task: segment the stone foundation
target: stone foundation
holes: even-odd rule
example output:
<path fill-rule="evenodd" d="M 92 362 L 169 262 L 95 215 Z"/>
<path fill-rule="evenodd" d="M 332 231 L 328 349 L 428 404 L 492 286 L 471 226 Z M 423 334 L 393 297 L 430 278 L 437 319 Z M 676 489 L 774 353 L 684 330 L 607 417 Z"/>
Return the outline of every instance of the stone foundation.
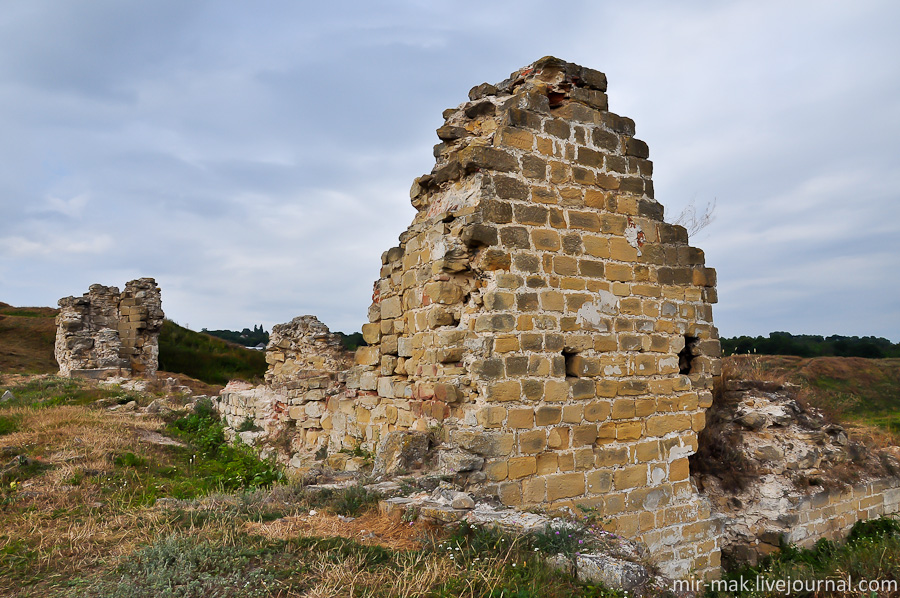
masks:
<path fill-rule="evenodd" d="M 835 540 L 843 539 L 855 523 L 882 516 L 897 513 L 900 509 L 900 478 L 887 478 L 859 484 L 845 490 L 825 491 L 806 497 L 798 503 L 793 511 L 796 515 L 796 519 L 791 517 L 790 531 L 785 535 L 784 541 L 806 547 L 810 547 L 820 538 Z"/>
<path fill-rule="evenodd" d="M 755 563 L 787 542 L 809 547 L 820 538 L 841 539 L 857 521 L 897 512 L 900 499 L 900 462 L 897 458 L 898 448 L 870 449 L 850 438 L 842 426 L 827 422 L 814 410 L 803 406 L 797 399 L 798 387 L 771 382 L 740 380 L 728 380 L 708 413 L 708 426 L 701 436 L 701 450 L 693 459 L 696 478 L 713 505 L 713 510 L 728 523 L 721 543 L 725 557 L 737 563 Z"/>

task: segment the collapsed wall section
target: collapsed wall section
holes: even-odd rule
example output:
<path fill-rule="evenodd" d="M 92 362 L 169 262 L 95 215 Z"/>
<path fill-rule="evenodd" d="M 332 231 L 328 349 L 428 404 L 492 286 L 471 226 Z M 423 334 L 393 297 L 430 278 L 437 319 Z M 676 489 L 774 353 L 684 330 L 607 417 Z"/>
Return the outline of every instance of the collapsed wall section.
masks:
<path fill-rule="evenodd" d="M 514 506 L 592 507 L 612 519 L 616 532 L 645 541 L 668 573 L 706 572 L 718 568 L 717 522 L 689 479 L 688 458 L 695 450 L 721 356 L 710 305 L 716 301 L 714 270 L 705 267 L 703 252 L 688 245 L 686 229 L 663 222 L 663 207 L 654 199 L 647 145 L 635 137 L 634 122 L 608 111 L 604 74 L 547 57 L 519 71 L 500 84 L 474 87 L 467 103 L 445 112 L 433 172 L 415 181 L 410 194 L 418 213 L 397 247 L 385 252 L 363 335 L 370 346 L 360 349 L 346 384 L 358 394 L 353 429 L 341 433 L 373 444 L 394 430 L 431 430 L 440 437 L 439 466 L 475 491 Z"/>
<path fill-rule="evenodd" d="M 66 297 L 59 300 L 60 313 L 57 317 L 57 333 L 55 347 L 55 356 L 63 376 L 76 375 L 97 378 L 122 375 L 154 378 L 158 367 L 158 337 L 165 317 L 161 307 L 160 291 L 152 277 L 129 281 L 121 294 L 118 288 L 95 284 L 81 297 Z"/>
<path fill-rule="evenodd" d="M 700 437 L 700 450 L 691 458 L 694 478 L 716 511 L 726 517 L 728 524 L 721 541 L 723 558 L 736 565 L 756 564 L 786 543 L 809 547 L 820 539 L 841 540 L 856 522 L 898 512 L 900 508 L 900 448 L 868 446 L 850 436 L 842 425 L 825 420 L 817 410 L 800 400 L 800 387 L 775 381 L 726 380 L 707 414 L 707 425 Z"/>
<path fill-rule="evenodd" d="M 839 469 L 849 455 L 842 429 L 798 430 L 802 413 L 777 397 L 767 406 L 755 394 L 727 423 L 763 431 L 754 442 L 725 440 L 729 450 L 746 443 L 765 476 L 759 486 L 737 500 L 718 491 L 700 463 L 711 460 L 708 438 L 721 429 L 720 410 L 711 411 L 713 382 L 720 374 L 720 349 L 710 307 L 716 302 L 715 271 L 705 266 L 703 252 L 688 245 L 686 229 L 664 222 L 662 206 L 654 200 L 648 146 L 634 137 L 634 122 L 608 111 L 604 74 L 553 58 L 543 58 L 496 85 L 483 84 L 470 91 L 470 101 L 445 112 L 433 171 L 414 182 L 410 198 L 418 213 L 395 247 L 384 253 L 363 335 L 368 344 L 351 357 L 322 323 L 308 315 L 274 329 L 267 351 L 269 368 L 263 388 L 228 386 L 217 402 L 228 424 L 238 429 L 249 418 L 263 430 L 240 433 L 249 442 L 260 433 L 285 435 L 273 440 L 297 468 L 322 460 L 331 467 L 361 468 L 364 457 L 349 458 L 346 448 L 376 453 L 374 474 L 423 468 L 450 476 L 470 493 L 520 508 L 595 509 L 618 534 L 643 541 L 663 573 L 675 577 L 718 575 L 723 544 L 732 557 L 756 557 L 774 550 L 782 539 L 807 545 L 820 537 L 839 537 L 855 521 L 900 509 L 896 457 L 877 478 L 812 495 L 786 485 L 785 470 L 808 474 L 819 468 Z M 708 437 L 692 471 L 689 458 L 698 451 L 698 432 Z M 792 463 L 784 456 L 800 447 L 803 454 Z M 424 455 L 431 441 L 437 454 Z M 415 458 L 393 458 L 406 451 Z"/>

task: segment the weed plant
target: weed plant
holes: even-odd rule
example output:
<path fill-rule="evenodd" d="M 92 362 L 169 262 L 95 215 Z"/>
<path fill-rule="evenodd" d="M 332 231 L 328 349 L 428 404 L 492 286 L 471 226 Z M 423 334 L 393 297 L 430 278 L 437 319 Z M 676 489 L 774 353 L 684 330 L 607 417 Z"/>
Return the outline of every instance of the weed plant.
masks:
<path fill-rule="evenodd" d="M 553 527 L 549 525 L 542 531 L 534 533 L 530 537 L 531 544 L 535 550 L 545 554 L 562 554 L 571 558 L 586 550 L 591 542 L 590 536 L 584 528 L 578 527 Z"/>
<path fill-rule="evenodd" d="M 100 579 L 91 584 L 80 595 L 87 597 L 110 598 L 207 598 L 211 596 L 226 598 L 261 598 L 273 595 L 275 576 L 256 567 L 251 559 L 252 551 L 195 541 L 184 537 L 173 535 L 134 553 L 120 565 L 114 576 L 119 579 Z"/>
<path fill-rule="evenodd" d="M 307 501 L 310 506 L 316 508 L 325 508 L 339 515 L 358 517 L 364 512 L 376 506 L 382 495 L 369 491 L 361 485 L 355 485 L 342 489 L 326 489 L 318 491 L 308 496 Z"/>
<path fill-rule="evenodd" d="M 201 400 L 196 403 L 192 413 L 176 420 L 170 426 L 170 430 L 194 446 L 198 451 L 191 459 L 192 475 L 205 479 L 207 485 L 218 486 L 225 490 L 235 490 L 244 488 L 267 487 L 284 479 L 283 473 L 273 460 L 261 460 L 251 447 L 241 444 L 237 438 L 231 445 L 226 441 L 224 427 L 209 400 Z"/>
<path fill-rule="evenodd" d="M 256 431 L 260 429 L 259 427 L 255 425 L 254 419 L 250 417 L 246 417 L 241 423 L 236 430 L 239 433 L 251 431 Z"/>
<path fill-rule="evenodd" d="M 143 400 L 140 394 L 122 389 L 116 386 L 100 386 L 87 384 L 80 380 L 54 376 L 43 376 L 32 380 L 20 385 L 9 387 L 14 397 L 0 405 L 0 412 L 18 407 L 28 407 L 39 409 L 67 405 L 88 405 L 99 400 L 105 399 L 115 403 L 122 404 L 135 400 Z"/>
<path fill-rule="evenodd" d="M 493 528 L 462 524 L 447 537 L 434 545 L 431 550 L 448 555 L 457 570 L 469 572 L 489 569 L 498 573 L 490 589 L 479 585 L 476 575 L 455 575 L 439 584 L 431 596 L 443 598 L 460 595 L 475 588 L 474 596 L 506 596 L 518 598 L 567 597 L 604 597 L 625 596 L 624 592 L 611 590 L 599 584 L 586 584 L 575 581 L 568 574 L 553 568 L 545 561 L 545 557 L 561 553 L 575 555 L 578 546 L 585 547 L 585 539 L 572 532 L 547 528 L 544 532 L 521 535 L 511 535 Z"/>

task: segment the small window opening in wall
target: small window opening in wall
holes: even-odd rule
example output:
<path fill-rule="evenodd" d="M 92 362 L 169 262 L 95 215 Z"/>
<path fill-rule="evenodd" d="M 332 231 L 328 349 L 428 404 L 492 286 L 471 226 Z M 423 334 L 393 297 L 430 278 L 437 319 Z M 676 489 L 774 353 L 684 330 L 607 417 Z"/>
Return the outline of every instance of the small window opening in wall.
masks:
<path fill-rule="evenodd" d="M 695 355 L 695 351 L 698 338 L 696 337 L 685 335 L 685 344 L 683 349 L 679 353 L 679 366 L 680 374 L 685 375 L 691 374 L 692 364 Z"/>
<path fill-rule="evenodd" d="M 574 376 L 580 376 L 580 373 L 576 371 L 576 364 L 574 359 L 578 352 L 571 350 L 565 349 L 561 352 L 565 362 L 565 371 L 567 375 Z"/>

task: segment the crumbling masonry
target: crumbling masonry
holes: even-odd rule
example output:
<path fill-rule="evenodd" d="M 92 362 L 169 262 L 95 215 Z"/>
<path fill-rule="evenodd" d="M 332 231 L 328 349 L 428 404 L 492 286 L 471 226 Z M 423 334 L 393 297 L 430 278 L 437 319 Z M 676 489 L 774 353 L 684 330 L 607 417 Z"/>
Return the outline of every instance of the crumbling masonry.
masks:
<path fill-rule="evenodd" d="M 59 300 L 60 313 L 57 317 L 57 333 L 55 347 L 55 355 L 62 376 L 81 376 L 93 378 L 105 378 L 111 376 L 133 376 L 154 378 L 158 367 L 158 337 L 165 317 L 161 307 L 160 291 L 153 278 L 143 278 L 126 283 L 124 292 L 120 293 L 118 288 L 95 284 L 81 297 L 67 297 Z"/>
<path fill-rule="evenodd" d="M 613 518 L 616 532 L 644 541 L 666 571 L 680 576 L 719 567 L 718 526 L 690 480 L 688 456 L 695 451 L 719 366 L 720 348 L 710 305 L 716 301 L 714 271 L 704 266 L 704 252 L 689 246 L 685 228 L 663 222 L 663 207 L 655 201 L 647 143 L 636 138 L 633 121 L 608 111 L 605 74 L 547 57 L 495 85 L 482 84 L 469 92 L 470 101 L 445 113 L 433 172 L 417 179 L 410 194 L 418 213 L 397 247 L 386 252 L 363 333 L 370 346 L 360 349 L 347 387 L 358 391 L 354 436 L 382 437 L 392 429 L 442 427 L 441 468 L 460 472 L 508 506 L 561 508 L 588 505 Z M 332 433 L 334 443 L 345 442 L 346 433 Z"/>
<path fill-rule="evenodd" d="M 295 428 L 293 461 L 361 445 L 384 452 L 408 431 L 429 432 L 438 442 L 431 468 L 452 475 L 472 493 L 518 507 L 595 507 L 620 534 L 644 541 L 665 573 L 676 576 L 715 574 L 719 566 L 720 523 L 691 482 L 688 458 L 695 450 L 719 367 L 720 348 L 710 306 L 716 301 L 714 270 L 705 267 L 703 251 L 689 246 L 685 228 L 663 222 L 663 207 L 655 200 L 647 145 L 635 137 L 634 122 L 608 111 L 605 74 L 553 58 L 543 58 L 497 85 L 482 84 L 471 90 L 468 102 L 444 112 L 434 170 L 413 183 L 410 200 L 418 212 L 397 246 L 385 252 L 363 336 L 369 345 L 356 352 L 355 366 L 345 370 L 326 329 L 294 320 L 298 343 L 279 333 L 270 342 L 268 384 L 281 398 L 267 402 L 267 414 Z M 248 413 L 263 415 L 228 392 L 220 397 L 220 408 L 234 420 Z"/>

